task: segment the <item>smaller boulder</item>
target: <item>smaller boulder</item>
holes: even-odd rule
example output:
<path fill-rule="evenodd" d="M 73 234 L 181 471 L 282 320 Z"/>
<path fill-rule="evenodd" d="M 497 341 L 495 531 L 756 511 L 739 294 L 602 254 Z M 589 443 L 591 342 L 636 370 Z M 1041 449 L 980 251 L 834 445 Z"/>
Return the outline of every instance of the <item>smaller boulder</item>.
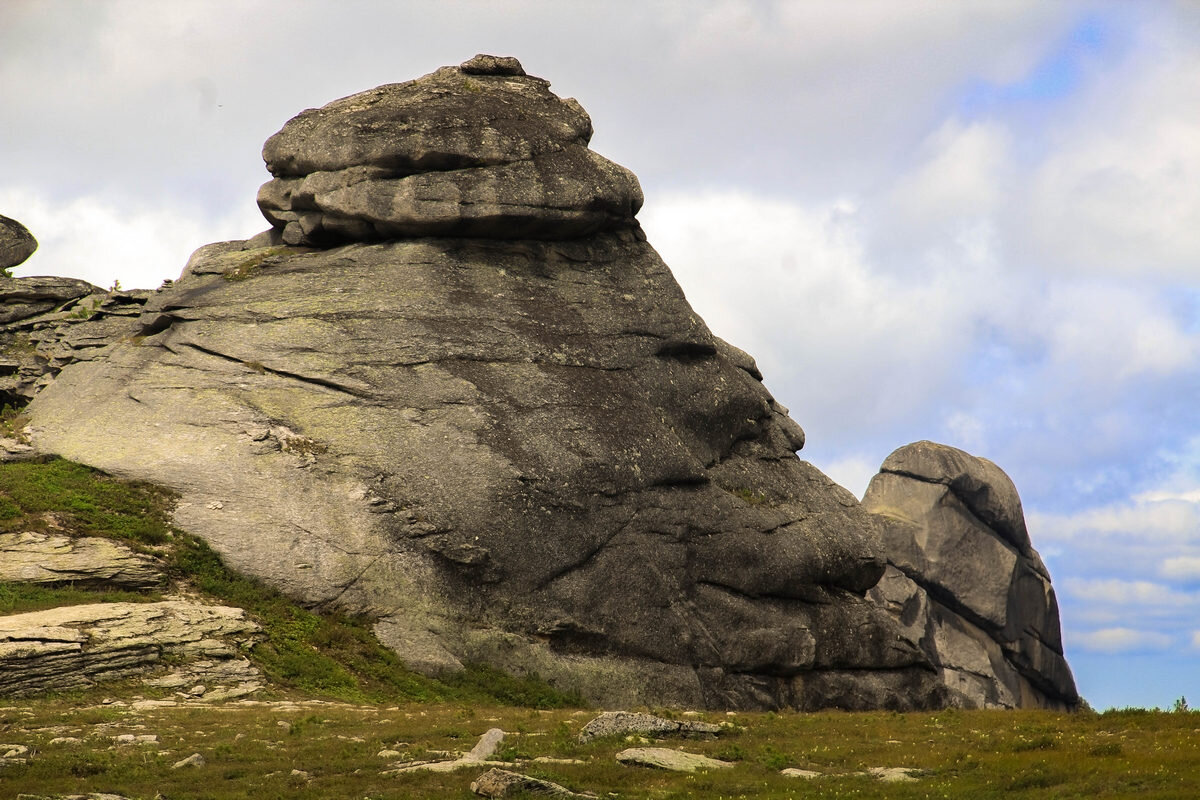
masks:
<path fill-rule="evenodd" d="M 35 252 L 38 246 L 37 241 L 25 226 L 19 222 L 6 216 L 0 215 L 0 270 L 8 270 L 23 263 Z"/>
<path fill-rule="evenodd" d="M 493 768 L 476 779 L 470 786 L 472 792 L 485 798 L 505 798 L 520 795 L 540 795 L 571 798 L 595 798 L 594 794 L 582 794 L 573 792 L 558 784 L 544 780 L 498 768 Z"/>
<path fill-rule="evenodd" d="M 631 748 L 617 753 L 616 757 L 618 761 L 624 764 L 644 766 L 678 772 L 693 772 L 700 770 L 732 768 L 733 763 L 710 758 L 706 756 L 665 748 Z"/>
<path fill-rule="evenodd" d="M 887 561 L 883 577 L 867 596 L 895 616 L 905 640 L 921 648 L 935 665 L 942 680 L 965 707 L 1074 709 L 1080 701 L 1063 651 L 1057 603 L 1048 572 L 1031 543 L 1017 490 L 1010 478 L 993 462 L 945 445 L 924 441 L 898 448 L 883 463 L 864 496 L 863 507 L 877 516 Z"/>
<path fill-rule="evenodd" d="M 662 736 L 680 735 L 685 736 L 714 736 L 721 732 L 720 726 L 705 722 L 671 720 L 644 713 L 620 711 L 609 711 L 601 714 L 586 724 L 579 735 L 579 742 L 586 743 L 598 738 L 629 735 Z"/>

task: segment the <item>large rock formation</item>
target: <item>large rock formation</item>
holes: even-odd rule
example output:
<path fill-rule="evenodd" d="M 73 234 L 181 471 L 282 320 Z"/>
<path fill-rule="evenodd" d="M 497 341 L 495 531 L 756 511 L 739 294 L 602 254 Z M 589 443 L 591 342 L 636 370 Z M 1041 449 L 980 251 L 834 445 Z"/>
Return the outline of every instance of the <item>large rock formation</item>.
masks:
<path fill-rule="evenodd" d="M 1040 707 L 1073 709 L 1079 702 L 1073 678 L 1064 658 L 1057 603 L 1048 572 L 1031 544 L 1016 488 L 1006 474 L 993 463 L 948 446 L 922 441 L 898 449 L 885 460 L 863 498 L 863 507 L 881 517 L 888 568 L 871 597 L 891 610 L 903 627 L 905 639 L 921 647 L 938 667 L 943 680 L 967 707 Z"/>
<path fill-rule="evenodd" d="M 604 704 L 674 703 L 714 707 L 931 707 L 950 700 L 921 648 L 903 639 L 889 614 L 864 597 L 885 569 L 876 524 L 851 495 L 796 455 L 804 434 L 768 392 L 751 357 L 711 335 L 633 219 L 642 199 L 634 176 L 586 149 L 592 124 L 575 101 L 558 99 L 513 60 L 482 57 L 408 83 L 385 86 L 303 113 L 268 141 L 264 154 L 274 177 L 259 194 L 271 233 L 199 249 L 176 284 L 152 296 L 125 336 L 90 360 L 71 364 L 28 407 L 35 446 L 126 477 L 154 480 L 182 493 L 176 522 L 209 541 L 233 565 L 311 603 L 374 614 L 379 636 L 416 667 L 435 672 L 475 660 L 538 673 Z"/>

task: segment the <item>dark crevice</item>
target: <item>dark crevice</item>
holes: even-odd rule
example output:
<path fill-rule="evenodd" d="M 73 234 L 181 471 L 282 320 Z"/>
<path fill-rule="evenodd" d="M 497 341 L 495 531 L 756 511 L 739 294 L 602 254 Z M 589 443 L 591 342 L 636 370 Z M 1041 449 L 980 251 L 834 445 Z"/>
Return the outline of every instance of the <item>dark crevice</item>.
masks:
<path fill-rule="evenodd" d="M 251 362 L 232 356 L 186 341 L 184 345 L 199 352 L 231 362 L 241 364 L 257 371 L 295 380 L 350 395 L 360 399 L 374 399 L 371 395 L 356 389 L 351 388 L 323 378 L 301 375 L 297 373 L 272 368 L 257 362 Z"/>
<path fill-rule="evenodd" d="M 141 327 L 139 335 L 149 337 L 165 331 L 181 319 L 171 314 L 163 313 L 159 313 L 150 321 L 141 323 Z"/>
<path fill-rule="evenodd" d="M 895 568 L 911 580 L 924 591 L 930 598 L 949 611 L 964 619 L 987 633 L 991 636 L 1000 634 L 1003 630 L 995 624 L 987 620 L 961 603 L 951 591 L 927 581 L 918 572 L 908 570 L 889 561 L 889 565 Z"/>
<path fill-rule="evenodd" d="M 683 341 L 669 341 L 660 346 L 655 355 L 664 358 L 673 358 L 678 360 L 687 361 L 707 359 L 715 357 L 717 353 L 716 347 L 710 343 Z"/>

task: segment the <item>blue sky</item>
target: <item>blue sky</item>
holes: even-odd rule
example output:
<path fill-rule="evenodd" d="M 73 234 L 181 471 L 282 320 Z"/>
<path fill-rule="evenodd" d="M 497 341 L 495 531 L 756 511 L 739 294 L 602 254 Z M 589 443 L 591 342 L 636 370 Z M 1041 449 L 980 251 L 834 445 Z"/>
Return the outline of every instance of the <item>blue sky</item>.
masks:
<path fill-rule="evenodd" d="M 638 173 L 647 196 L 642 223 L 710 328 L 757 357 L 769 386 L 809 434 L 804 455 L 859 495 L 890 450 L 917 439 L 935 439 L 993 459 L 1013 477 L 1023 498 L 1034 542 L 1050 566 L 1061 604 L 1068 655 L 1083 694 L 1096 706 L 1169 705 L 1179 696 L 1200 698 L 1200 136 L 1200 7 L 1186 2 L 892 2 L 505 2 L 196 2 L 11 0 L 0 6 L 0 212 L 27 223 L 43 245 L 22 273 L 82 276 L 100 285 L 151 286 L 177 275 L 191 250 L 205 242 L 248 236 L 266 227 L 252 201 L 263 179 L 260 144 L 298 110 L 383 83 L 405 80 L 481 52 L 511 54 L 589 109 L 596 126 L 593 148 Z"/>

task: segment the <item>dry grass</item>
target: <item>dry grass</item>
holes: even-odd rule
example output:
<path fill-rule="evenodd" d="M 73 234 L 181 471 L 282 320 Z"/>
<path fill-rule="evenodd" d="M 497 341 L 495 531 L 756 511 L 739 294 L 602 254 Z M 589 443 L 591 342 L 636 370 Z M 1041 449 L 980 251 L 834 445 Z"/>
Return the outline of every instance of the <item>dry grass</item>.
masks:
<path fill-rule="evenodd" d="M 935 714 L 819 713 L 704 714 L 703 719 L 737 724 L 717 740 L 672 740 L 661 744 L 736 762 L 734 769 L 685 776 L 617 764 L 614 753 L 632 744 L 622 739 L 579 745 L 575 737 L 593 712 L 562 710 L 545 711 L 459 704 L 354 705 L 312 701 L 168 707 L 134 711 L 126 700 L 101 705 L 96 695 L 0 704 L 0 742 L 29 747 L 29 763 L 0 767 L 0 797 L 110 791 L 148 800 L 158 794 L 171 800 L 237 798 L 468 798 L 470 781 L 487 769 L 479 766 L 452 773 L 381 774 L 394 762 L 444 751 L 467 751 L 487 728 L 500 727 L 509 733 L 499 754 L 518 770 L 603 796 L 663 798 L 864 798 L 1113 798 L 1124 797 L 1195 798 L 1200 784 L 1200 714 L 1133 711 L 1068 715 L 1037 712 L 943 712 Z M 916 783 L 886 784 L 857 773 L 874 766 L 921 769 Z M 116 744 L 119 734 L 157 734 L 158 744 Z M 808 780 L 780 776 L 782 766 L 819 771 L 824 777 Z M 173 763 L 197 752 L 208 762 L 205 767 L 172 769 Z M 583 764 L 535 764 L 536 756 L 583 759 Z M 381 750 L 396 750 L 401 756 L 380 757 Z M 63 736 L 81 741 L 50 743 Z"/>

